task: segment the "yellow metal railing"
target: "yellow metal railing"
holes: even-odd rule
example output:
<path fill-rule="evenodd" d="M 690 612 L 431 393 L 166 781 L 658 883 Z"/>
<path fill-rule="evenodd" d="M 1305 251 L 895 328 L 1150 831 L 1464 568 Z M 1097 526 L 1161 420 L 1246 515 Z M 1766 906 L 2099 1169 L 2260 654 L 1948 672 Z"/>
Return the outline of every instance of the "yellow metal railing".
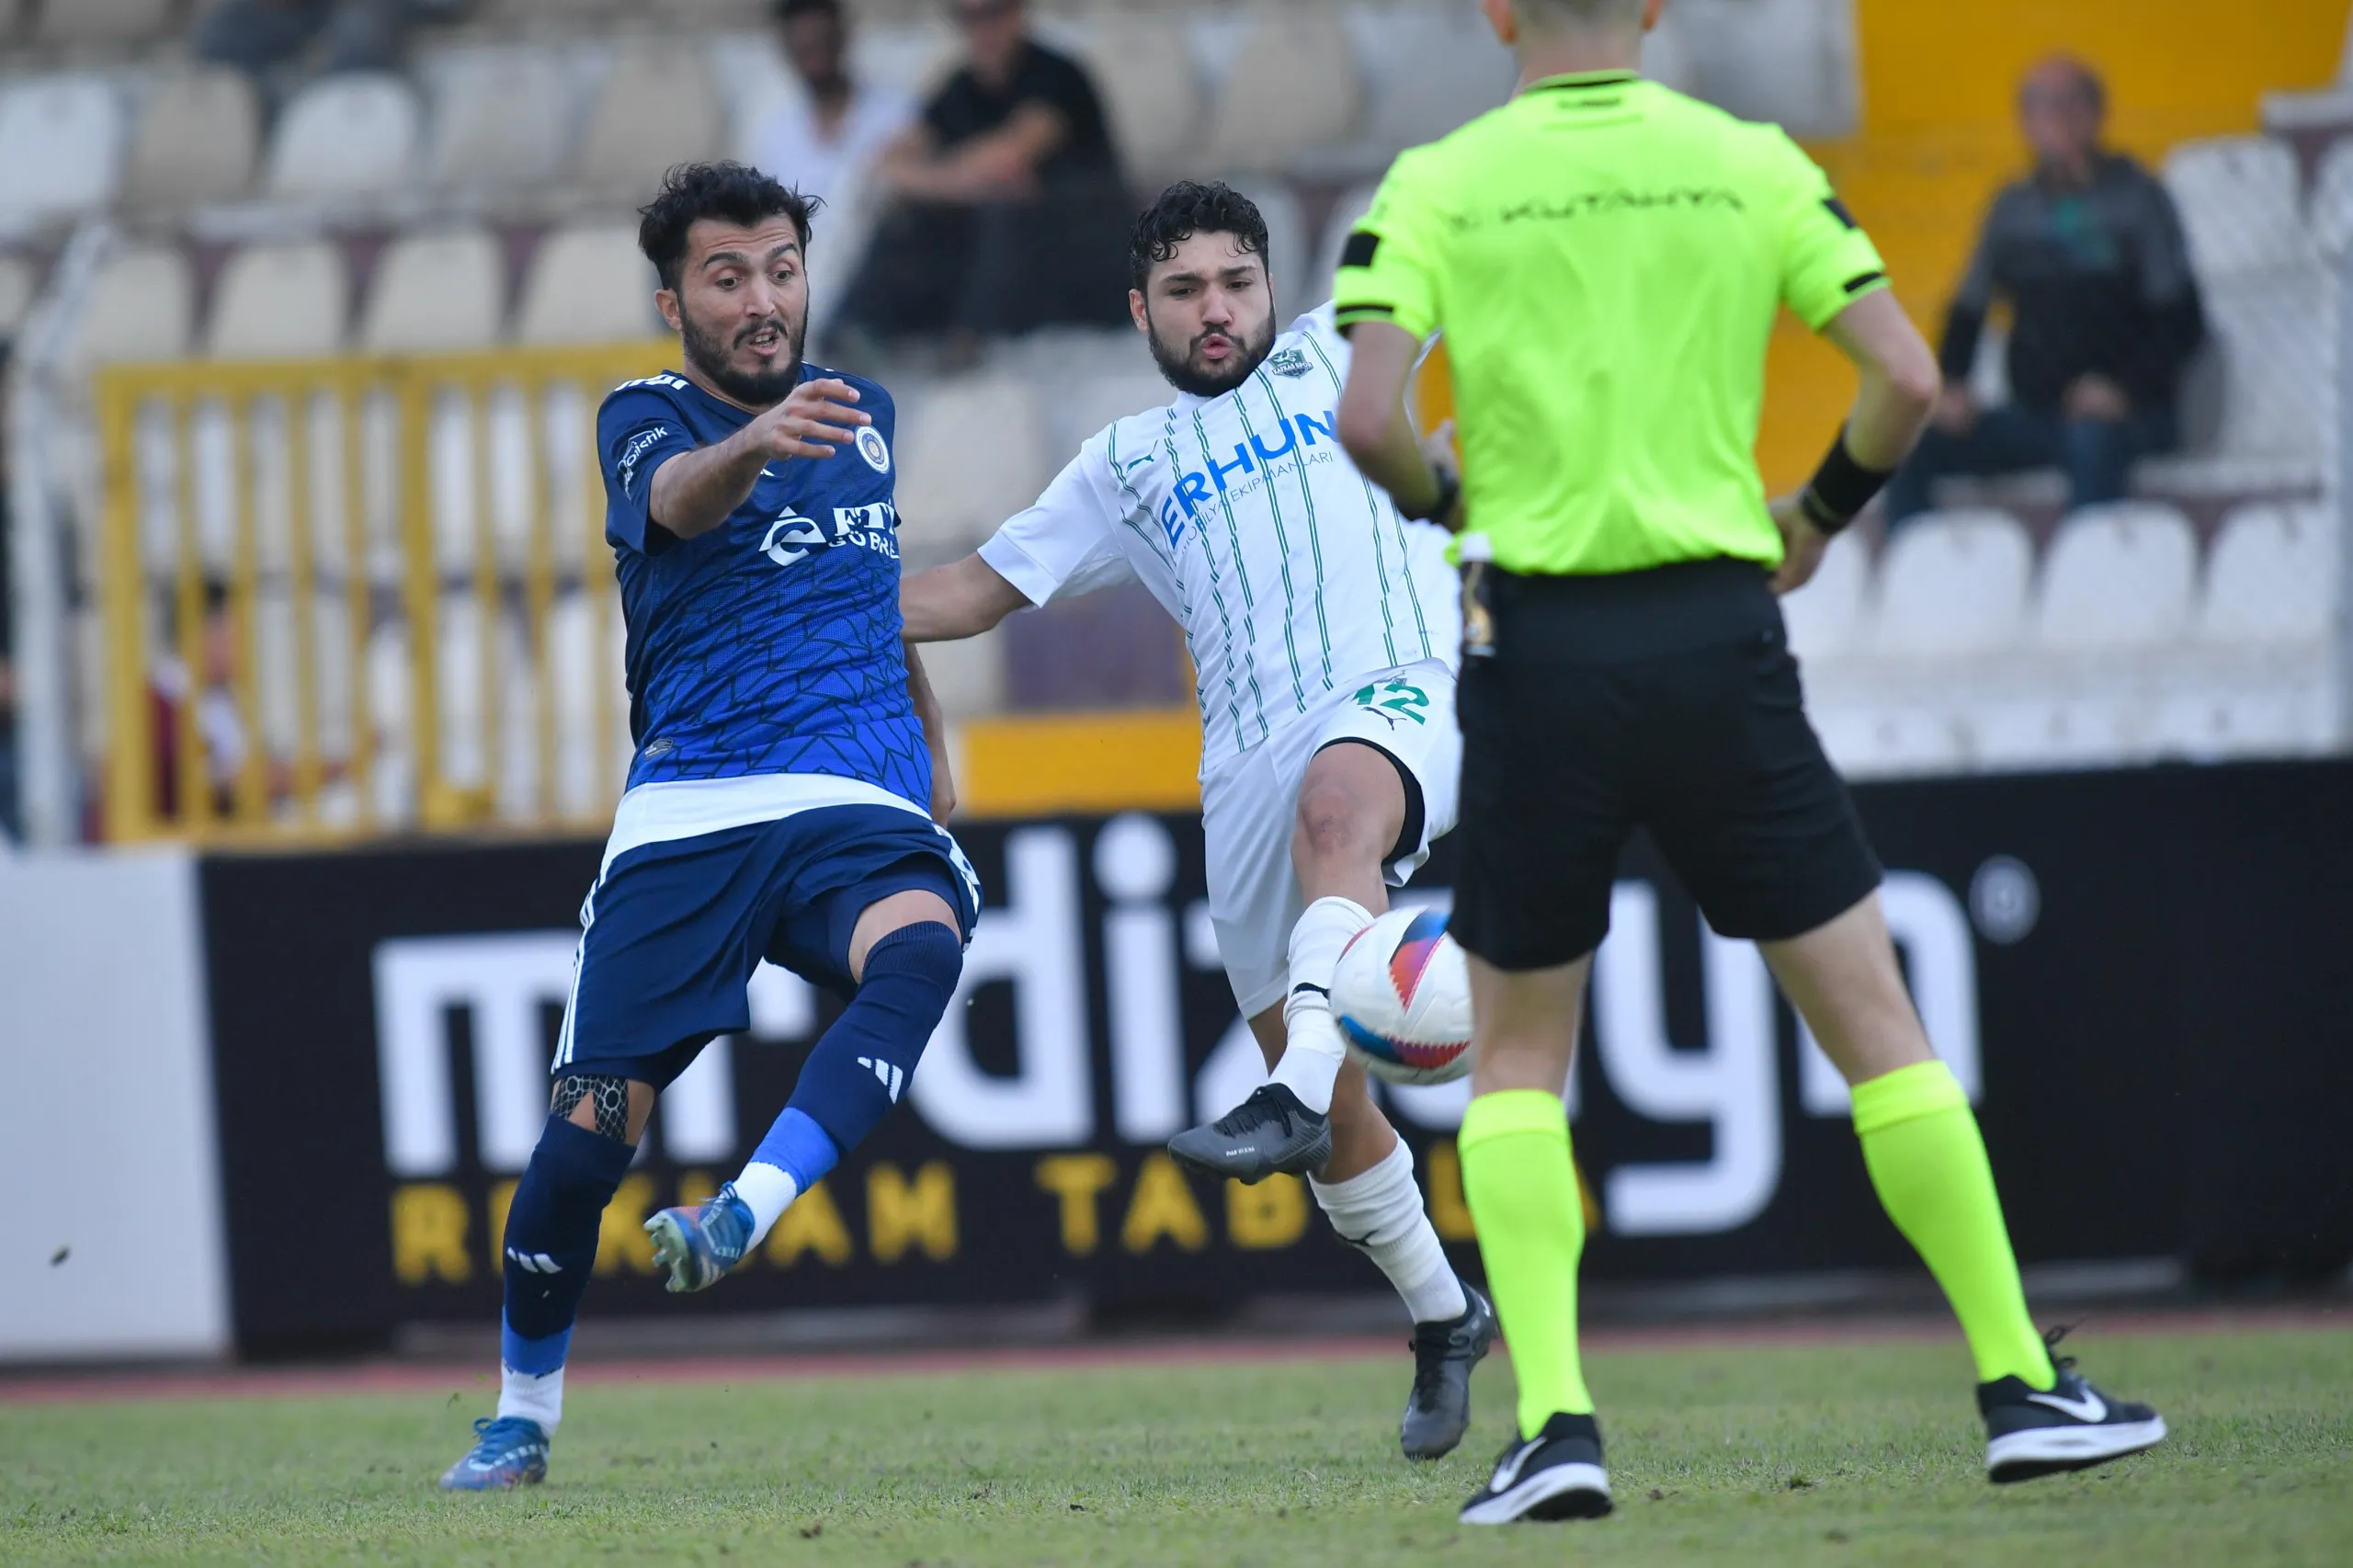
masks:
<path fill-rule="evenodd" d="M 612 385 L 659 370 L 674 347 L 660 342 L 590 348 L 274 363 L 188 363 L 108 368 L 92 383 L 104 481 L 100 575 L 108 699 L 104 812 L 110 839 L 332 839 L 404 831 L 603 825 L 626 772 L 618 614 L 593 430 L 594 410 Z"/>

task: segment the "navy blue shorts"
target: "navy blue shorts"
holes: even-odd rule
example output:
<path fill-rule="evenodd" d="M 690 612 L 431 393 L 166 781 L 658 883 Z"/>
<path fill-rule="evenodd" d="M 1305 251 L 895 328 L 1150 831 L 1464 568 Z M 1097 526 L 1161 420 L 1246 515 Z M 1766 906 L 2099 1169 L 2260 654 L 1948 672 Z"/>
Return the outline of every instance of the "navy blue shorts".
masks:
<path fill-rule="evenodd" d="M 553 1070 L 555 1076 L 610 1075 L 666 1087 L 716 1035 L 749 1028 L 747 984 L 763 958 L 846 997 L 853 990 L 848 949 L 862 911 L 882 899 L 910 889 L 935 892 L 957 912 L 968 943 L 978 915 L 978 887 L 961 849 L 947 832 L 911 812 L 880 806 L 842 804 L 701 835 L 641 845 L 613 859 L 583 905 L 583 937 Z"/>

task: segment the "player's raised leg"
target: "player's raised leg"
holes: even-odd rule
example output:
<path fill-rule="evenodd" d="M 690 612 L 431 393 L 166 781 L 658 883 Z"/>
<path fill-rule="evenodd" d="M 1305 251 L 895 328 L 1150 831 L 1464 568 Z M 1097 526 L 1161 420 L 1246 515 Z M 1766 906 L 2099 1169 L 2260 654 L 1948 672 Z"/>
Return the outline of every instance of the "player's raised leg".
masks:
<path fill-rule="evenodd" d="M 551 1440 L 562 1417 L 564 1365 L 572 1332 L 597 1250 L 603 1213 L 627 1172 L 655 1098 L 654 1085 L 606 1074 L 558 1076 L 548 1122 L 514 1193 L 504 1235 L 505 1294 L 501 1339 L 501 1390 L 495 1416 L 476 1422 L 476 1444 L 440 1478 L 444 1490 L 504 1490 L 544 1480 Z"/>
<path fill-rule="evenodd" d="M 830 1172 L 844 1153 L 863 1142 L 900 1100 L 960 979 L 963 941 L 961 917 L 945 892 L 915 888 L 889 892 L 859 909 L 842 963 L 857 986 L 846 1009 L 813 1049 L 789 1101 L 739 1176 L 701 1205 L 664 1210 L 647 1222 L 658 1265 L 669 1270 L 668 1290 L 700 1290 L 719 1281 L 759 1243 L 795 1199 Z"/>
<path fill-rule="evenodd" d="M 2167 1435 L 2165 1421 L 2147 1406 L 2110 1400 L 2075 1374 L 2067 1359 L 2054 1363 L 2031 1321 L 1981 1133 L 1961 1085 L 1945 1064 L 1935 1058 L 1902 980 L 1877 892 L 1799 938 L 1761 945 L 1768 963 L 1852 1088 L 1854 1123 L 1871 1180 L 1887 1212 L 1925 1261 L 1953 1307 L 1976 1362 L 1981 1409 L 1988 1426 L 1987 1472 L 2003 1483 L 2090 1466 L 2154 1446 Z"/>

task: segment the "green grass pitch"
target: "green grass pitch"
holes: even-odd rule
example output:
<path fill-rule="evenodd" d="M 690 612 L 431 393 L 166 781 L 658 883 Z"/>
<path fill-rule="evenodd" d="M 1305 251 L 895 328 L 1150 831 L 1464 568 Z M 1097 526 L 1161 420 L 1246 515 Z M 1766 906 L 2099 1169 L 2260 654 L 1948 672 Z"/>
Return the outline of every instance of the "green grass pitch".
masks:
<path fill-rule="evenodd" d="M 1804 1563 L 2195 1564 L 2342 1563 L 2353 1560 L 2353 1333 L 2312 1329 L 2100 1337 L 2096 1326 L 2082 1338 L 2089 1372 L 2113 1391 L 2158 1402 L 2176 1432 L 2167 1448 L 2107 1470 L 1997 1490 L 1985 1485 L 1967 1366 L 1957 1346 L 1915 1344 L 1621 1350 L 1589 1358 L 1620 1507 L 1600 1523 L 1465 1531 L 1452 1517 L 1506 1434 L 1511 1390 L 1500 1356 L 1478 1375 L 1472 1438 L 1444 1463 L 1409 1467 L 1394 1449 L 1407 1358 L 1071 1369 L 574 1388 L 549 1485 L 508 1495 L 441 1496 L 432 1483 L 488 1404 L 479 1384 L 453 1374 L 447 1392 L 71 1404 L 0 1403 L 0 1562 L 515 1563 L 517 1567 L 653 1562 L 882 1565 L 1127 1564 L 1734 1563 L 1749 1568 Z"/>

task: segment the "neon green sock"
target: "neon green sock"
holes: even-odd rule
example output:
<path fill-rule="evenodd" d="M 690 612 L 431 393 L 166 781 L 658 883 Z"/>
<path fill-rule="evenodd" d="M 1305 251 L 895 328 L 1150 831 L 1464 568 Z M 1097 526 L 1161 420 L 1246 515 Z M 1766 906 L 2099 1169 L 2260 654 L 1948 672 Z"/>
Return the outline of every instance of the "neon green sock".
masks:
<path fill-rule="evenodd" d="M 1981 1382 L 2016 1374 L 2035 1388 L 2048 1390 L 2056 1383 L 2047 1350 L 2029 1314 L 2016 1262 L 1979 1128 L 1960 1085 L 1944 1062 L 1933 1061 L 1906 1067 L 1853 1086 L 1853 1118 L 1869 1172 L 1885 1210 L 1927 1264 L 1954 1309 L 1975 1359 Z"/>
<path fill-rule="evenodd" d="M 1562 1098 L 1538 1090 L 1512 1090 L 1477 1096 L 1465 1110 L 1458 1144 L 1465 1198 L 1472 1212 L 1494 1302 L 1501 1320 L 1518 1390 L 1518 1423 L 1522 1437 L 1534 1437 L 1554 1413 L 1591 1414 L 1593 1405 L 1581 1373 L 1576 1334 L 1576 1274 L 1586 1230 Z"/>

